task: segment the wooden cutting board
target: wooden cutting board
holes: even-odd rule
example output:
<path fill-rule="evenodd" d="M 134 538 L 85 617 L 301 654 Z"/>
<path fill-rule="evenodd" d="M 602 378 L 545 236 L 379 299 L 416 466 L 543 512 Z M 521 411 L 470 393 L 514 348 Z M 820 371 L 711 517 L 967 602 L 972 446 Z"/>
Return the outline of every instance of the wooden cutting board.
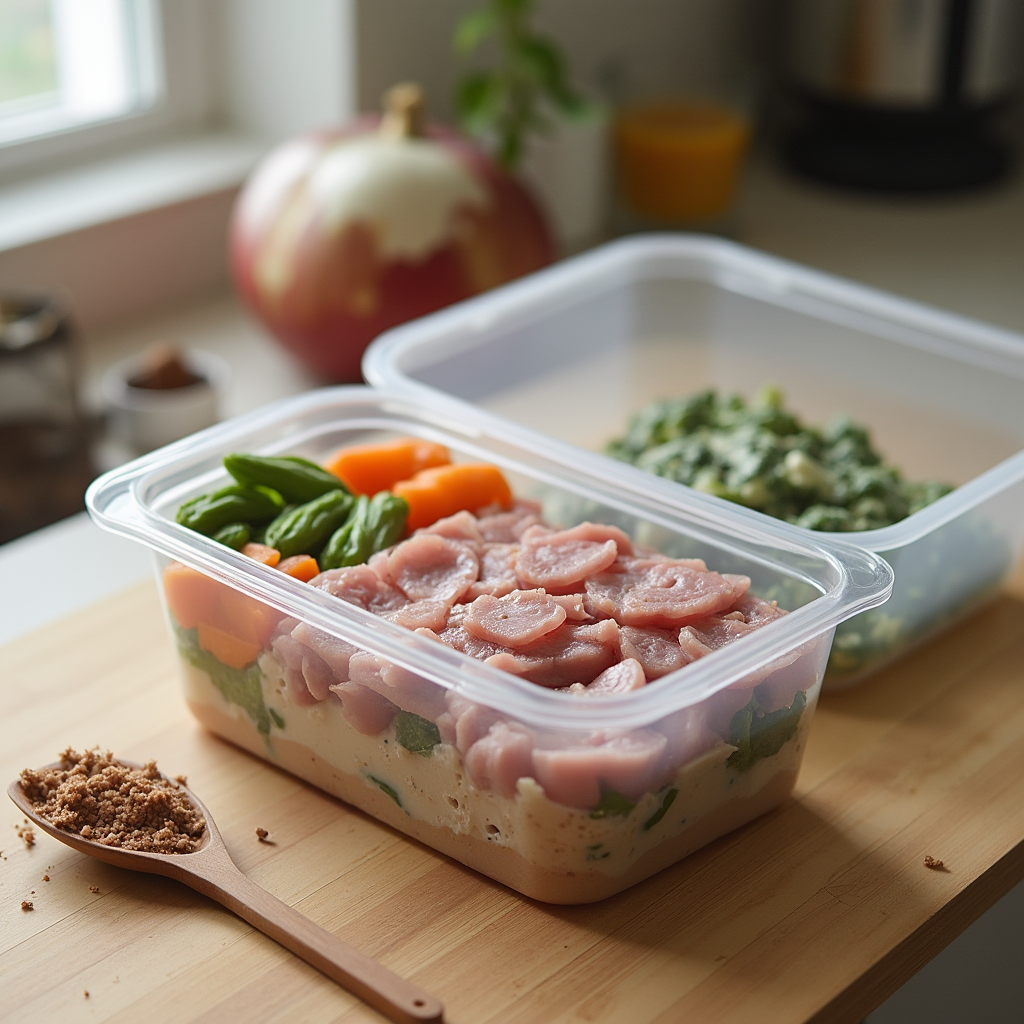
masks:
<path fill-rule="evenodd" d="M 859 1021 L 1024 876 L 1024 581 L 1020 572 L 1013 588 L 987 608 L 853 691 L 821 699 L 794 801 L 621 895 L 589 907 L 551 907 L 527 900 L 202 731 L 192 722 L 179 695 L 175 666 L 153 585 L 139 587 L 0 649 L 0 780 L 6 785 L 22 767 L 49 762 L 66 746 L 102 745 L 131 760 L 155 758 L 169 775 L 183 773 L 213 813 L 240 868 L 281 899 L 443 999 L 450 1024 L 565 1022 L 730 1022 Z M 9 803 L 0 817 L 0 1018 L 39 1021 L 380 1021 L 377 1014 L 224 910 L 171 881 L 119 871 L 72 852 L 43 834 L 30 849 L 15 834 L 20 820 Z M 924 867 L 925 855 L 943 860 L 943 872 Z M 273 845 L 257 841 L 255 828 L 268 829 Z"/>

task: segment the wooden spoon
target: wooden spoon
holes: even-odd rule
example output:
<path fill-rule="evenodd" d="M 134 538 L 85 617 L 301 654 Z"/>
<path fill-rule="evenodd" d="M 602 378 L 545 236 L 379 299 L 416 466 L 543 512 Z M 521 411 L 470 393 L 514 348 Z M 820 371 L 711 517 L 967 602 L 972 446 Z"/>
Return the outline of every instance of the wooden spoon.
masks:
<path fill-rule="evenodd" d="M 197 849 L 189 854 L 166 854 L 124 849 L 101 844 L 61 830 L 37 813 L 18 780 L 8 787 L 8 794 L 24 815 L 46 833 L 77 851 L 118 867 L 168 876 L 215 900 L 399 1024 L 443 1021 L 443 1005 L 432 996 L 331 934 L 247 878 L 234 864 L 209 811 L 188 787 L 180 786 L 194 807 L 205 819 L 206 827 Z M 143 766 L 121 761 L 131 769 Z M 47 767 L 60 769 L 59 763 Z"/>

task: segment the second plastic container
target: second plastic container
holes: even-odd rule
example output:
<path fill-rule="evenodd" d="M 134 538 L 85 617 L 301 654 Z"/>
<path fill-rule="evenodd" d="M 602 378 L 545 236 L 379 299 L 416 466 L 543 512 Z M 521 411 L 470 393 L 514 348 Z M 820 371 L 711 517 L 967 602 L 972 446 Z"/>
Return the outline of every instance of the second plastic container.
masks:
<path fill-rule="evenodd" d="M 953 492 L 894 526 L 866 532 L 809 536 L 841 538 L 882 555 L 896 571 L 893 597 L 885 606 L 845 623 L 837 632 L 825 685 L 850 685 L 995 594 L 1020 556 L 1024 532 L 1024 338 L 716 239 L 690 235 L 647 235 L 622 240 L 381 336 L 366 354 L 363 373 L 374 384 L 471 403 L 505 419 L 507 431 L 537 443 L 543 434 L 558 451 L 568 441 L 581 465 L 598 475 L 681 502 L 688 489 L 595 454 L 650 400 L 689 395 L 709 387 L 750 397 L 766 382 L 781 386 L 789 406 L 809 423 L 822 424 L 841 411 L 869 427 L 879 448 L 910 479 L 939 479 L 957 486 Z"/>

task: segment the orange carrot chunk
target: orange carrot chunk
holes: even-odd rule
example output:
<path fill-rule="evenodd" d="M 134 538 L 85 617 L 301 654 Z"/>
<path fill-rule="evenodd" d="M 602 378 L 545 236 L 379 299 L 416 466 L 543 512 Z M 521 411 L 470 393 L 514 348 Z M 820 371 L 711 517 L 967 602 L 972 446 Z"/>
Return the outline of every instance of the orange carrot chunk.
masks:
<path fill-rule="evenodd" d="M 392 489 L 394 494 L 405 499 L 410 507 L 405 527 L 409 532 L 430 525 L 440 519 L 463 510 L 474 511 L 496 503 L 506 509 L 512 504 L 512 495 L 508 484 L 498 467 L 487 463 L 460 463 L 424 469 L 411 479 L 396 483 Z"/>
<path fill-rule="evenodd" d="M 252 542 L 248 542 L 240 550 L 242 554 L 254 560 L 262 563 L 270 567 L 275 567 L 279 562 L 281 557 L 280 552 L 276 549 L 263 544 Z"/>
<path fill-rule="evenodd" d="M 341 448 L 323 463 L 326 469 L 342 479 L 353 493 L 371 495 L 383 490 L 392 490 L 397 482 L 412 478 L 423 469 L 450 464 L 448 450 L 442 445 L 415 438 L 403 438 L 394 441 Z"/>
<path fill-rule="evenodd" d="M 222 663 L 236 669 L 241 669 L 255 661 L 261 650 L 261 645 L 244 640 L 206 623 L 200 623 L 197 628 L 197 636 L 199 647 L 210 653 Z"/>
<path fill-rule="evenodd" d="M 316 559 L 306 554 L 299 554 L 284 559 L 277 565 L 278 569 L 286 574 L 303 582 L 308 582 L 320 572 Z"/>

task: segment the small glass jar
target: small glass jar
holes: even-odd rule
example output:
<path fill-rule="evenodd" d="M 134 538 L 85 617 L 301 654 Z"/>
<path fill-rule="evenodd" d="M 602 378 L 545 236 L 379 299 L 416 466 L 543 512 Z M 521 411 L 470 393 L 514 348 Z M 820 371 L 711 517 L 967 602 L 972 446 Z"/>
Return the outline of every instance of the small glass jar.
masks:
<path fill-rule="evenodd" d="M 50 299 L 0 295 L 0 544 L 84 509 L 84 491 L 95 474 L 90 456 L 88 425 L 81 414 L 77 399 L 77 370 L 73 330 L 64 312 Z"/>

